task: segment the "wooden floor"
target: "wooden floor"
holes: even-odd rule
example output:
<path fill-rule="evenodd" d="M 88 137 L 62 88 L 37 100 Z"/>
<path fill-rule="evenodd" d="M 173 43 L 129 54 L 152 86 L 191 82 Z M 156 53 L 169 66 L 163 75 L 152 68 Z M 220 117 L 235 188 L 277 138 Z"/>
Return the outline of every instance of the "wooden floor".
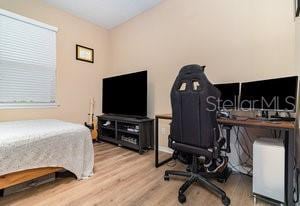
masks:
<path fill-rule="evenodd" d="M 78 181 L 72 178 L 57 179 L 56 181 L 32 188 L 15 194 L 0 198 L 0 205 L 8 205 L 33 206 L 41 205 L 60 206 L 67 205 L 74 206 L 95 205 L 138 206 L 151 206 L 180 205 L 177 200 L 178 189 L 183 183 L 183 179 L 171 179 L 168 183 L 163 180 L 164 169 L 180 169 L 184 168 L 178 161 L 175 167 L 171 164 L 162 166 L 158 169 L 154 167 L 154 152 L 150 151 L 142 155 L 132 151 L 112 145 L 104 143 L 105 144 L 95 144 L 95 175 L 87 180 Z M 235 174 L 231 176 L 226 184 L 221 185 L 231 200 L 233 206 L 244 206 L 253 205 L 253 200 L 251 196 L 251 178 Z M 220 199 L 213 194 L 197 185 L 193 185 L 187 192 L 187 201 L 185 205 L 217 206 L 222 205 Z M 258 205 L 267 205 L 258 201 Z"/>

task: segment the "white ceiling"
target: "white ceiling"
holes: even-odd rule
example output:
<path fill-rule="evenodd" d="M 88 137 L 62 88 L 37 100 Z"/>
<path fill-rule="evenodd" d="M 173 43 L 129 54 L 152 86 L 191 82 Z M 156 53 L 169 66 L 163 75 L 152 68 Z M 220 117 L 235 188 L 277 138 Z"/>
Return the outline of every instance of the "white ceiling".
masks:
<path fill-rule="evenodd" d="M 52 5 L 84 19 L 92 22 L 100 26 L 110 29 L 125 22 L 135 16 L 149 9 L 158 4 L 162 0 L 43 0 Z"/>

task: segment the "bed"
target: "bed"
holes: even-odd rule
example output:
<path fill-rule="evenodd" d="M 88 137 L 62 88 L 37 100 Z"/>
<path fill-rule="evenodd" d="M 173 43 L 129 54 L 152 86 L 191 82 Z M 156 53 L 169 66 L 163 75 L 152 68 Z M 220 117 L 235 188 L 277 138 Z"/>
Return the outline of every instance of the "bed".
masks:
<path fill-rule="evenodd" d="M 93 175 L 94 155 L 92 140 L 89 129 L 82 125 L 65 122 L 57 120 L 45 119 L 41 120 L 32 120 L 8 122 L 0 122 L 0 189 L 6 188 L 13 185 L 64 169 L 71 172 L 79 179 L 85 179 Z"/>

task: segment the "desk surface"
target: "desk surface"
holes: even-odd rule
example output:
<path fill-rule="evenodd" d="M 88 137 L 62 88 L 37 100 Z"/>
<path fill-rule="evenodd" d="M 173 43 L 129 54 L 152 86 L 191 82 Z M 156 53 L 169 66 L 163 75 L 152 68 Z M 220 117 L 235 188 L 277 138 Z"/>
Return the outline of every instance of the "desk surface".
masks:
<path fill-rule="evenodd" d="M 233 119 L 219 118 L 217 119 L 218 123 L 225 125 L 237 126 L 254 127 L 282 129 L 295 129 L 295 122 L 281 121 L 273 121 L 275 122 L 269 121 L 265 121 L 253 119 L 241 120 Z M 156 118 L 163 119 L 167 119 L 171 120 L 172 119 L 172 115 L 170 114 L 159 114 L 161 115 L 156 115 Z"/>

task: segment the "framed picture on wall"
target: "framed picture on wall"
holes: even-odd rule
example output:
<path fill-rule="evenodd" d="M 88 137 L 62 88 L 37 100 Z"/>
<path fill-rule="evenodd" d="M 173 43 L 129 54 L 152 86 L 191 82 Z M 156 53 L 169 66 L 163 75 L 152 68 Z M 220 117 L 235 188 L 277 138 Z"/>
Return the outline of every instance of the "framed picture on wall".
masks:
<path fill-rule="evenodd" d="M 94 63 L 94 50 L 90 48 L 84 46 L 78 45 L 76 45 L 76 59 L 82 61 L 88 62 L 90 63 Z"/>

